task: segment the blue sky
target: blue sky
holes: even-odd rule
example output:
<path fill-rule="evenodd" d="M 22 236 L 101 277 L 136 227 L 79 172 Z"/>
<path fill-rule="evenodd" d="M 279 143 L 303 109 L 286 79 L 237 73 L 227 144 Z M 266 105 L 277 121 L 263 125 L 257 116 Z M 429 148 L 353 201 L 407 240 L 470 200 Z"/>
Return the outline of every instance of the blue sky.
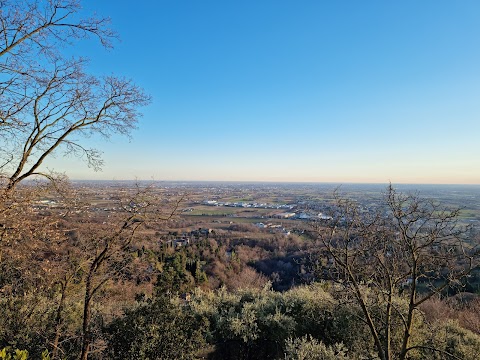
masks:
<path fill-rule="evenodd" d="M 428 183 L 480 183 L 480 2 L 476 1 L 267 1 L 88 1 L 83 2 L 85 14 L 95 11 L 102 16 L 109 16 L 121 39 L 112 50 L 106 51 L 93 41 L 79 43 L 74 50 L 91 58 L 90 71 L 99 74 L 116 74 L 132 78 L 152 96 L 153 104 L 143 109 L 144 116 L 131 140 L 115 136 L 108 142 L 94 138 L 86 140 L 104 153 L 105 168 L 96 174 L 79 160 L 56 158 L 47 165 L 65 171 L 73 179 L 115 179 L 289 181 Z"/>

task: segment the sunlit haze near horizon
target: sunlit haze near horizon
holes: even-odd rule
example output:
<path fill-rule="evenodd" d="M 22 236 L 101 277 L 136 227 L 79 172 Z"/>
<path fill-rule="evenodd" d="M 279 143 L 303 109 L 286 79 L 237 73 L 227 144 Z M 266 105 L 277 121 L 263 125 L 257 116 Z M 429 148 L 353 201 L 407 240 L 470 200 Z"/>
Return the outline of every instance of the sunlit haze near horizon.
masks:
<path fill-rule="evenodd" d="M 116 135 L 107 141 L 97 137 L 86 139 L 85 145 L 102 150 L 105 163 L 102 172 L 95 172 L 78 158 L 63 158 L 60 152 L 44 166 L 63 171 L 72 179 L 94 179 L 115 180 L 132 179 L 303 182 L 436 183 L 480 184 L 480 1 L 422 1 L 235 1 L 84 1 L 82 15 L 89 16 L 94 12 L 111 18 L 111 26 L 121 37 L 112 50 L 105 50 L 92 38 L 73 47 L 72 55 L 90 57 L 89 70 L 98 75 L 120 75 L 131 79 L 153 97 L 150 106 L 140 109 L 144 115 L 130 139 Z"/>

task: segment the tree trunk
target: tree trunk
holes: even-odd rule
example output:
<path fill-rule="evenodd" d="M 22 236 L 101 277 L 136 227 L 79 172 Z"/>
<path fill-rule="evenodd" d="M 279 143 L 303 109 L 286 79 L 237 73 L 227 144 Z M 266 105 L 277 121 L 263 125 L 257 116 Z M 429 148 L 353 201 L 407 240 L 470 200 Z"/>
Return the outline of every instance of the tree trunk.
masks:
<path fill-rule="evenodd" d="M 385 324 L 385 346 L 384 346 L 386 354 L 386 359 L 390 360 L 392 359 L 391 344 L 391 329 L 392 303 L 393 299 L 392 298 L 393 289 L 390 287 L 388 295 Z"/>
<path fill-rule="evenodd" d="M 399 359 L 402 360 L 406 359 L 408 350 L 409 342 L 411 334 L 411 329 L 413 321 L 413 317 L 416 306 L 415 302 L 416 300 L 416 292 L 417 270 L 417 260 L 413 254 L 412 256 L 413 261 L 412 270 L 412 287 L 410 292 L 409 301 L 409 306 L 403 339 L 402 346 L 400 354 Z"/>
<path fill-rule="evenodd" d="M 89 327 L 91 315 L 91 288 L 92 284 L 91 284 L 93 273 L 93 268 L 91 268 L 88 276 L 86 280 L 85 296 L 84 305 L 83 319 L 82 330 L 82 350 L 80 360 L 87 360 L 91 340 L 91 336 Z"/>
<path fill-rule="evenodd" d="M 53 360 L 57 359 L 58 351 L 58 345 L 60 337 L 60 330 L 63 319 L 62 316 L 64 305 L 67 285 L 68 281 L 66 280 L 65 284 L 61 284 L 62 287 L 61 292 L 61 296 L 59 305 L 57 309 L 55 324 L 55 337 L 53 342 L 52 357 Z"/>
<path fill-rule="evenodd" d="M 379 336 L 376 328 L 370 313 L 364 300 L 360 289 L 352 274 L 350 269 L 347 268 L 350 280 L 351 280 L 354 287 L 356 296 L 359 304 L 365 317 L 365 319 L 370 330 L 372 336 L 374 340 L 375 345 L 377 349 L 377 354 L 381 360 L 387 360 L 385 352 L 385 348 L 384 350 Z"/>

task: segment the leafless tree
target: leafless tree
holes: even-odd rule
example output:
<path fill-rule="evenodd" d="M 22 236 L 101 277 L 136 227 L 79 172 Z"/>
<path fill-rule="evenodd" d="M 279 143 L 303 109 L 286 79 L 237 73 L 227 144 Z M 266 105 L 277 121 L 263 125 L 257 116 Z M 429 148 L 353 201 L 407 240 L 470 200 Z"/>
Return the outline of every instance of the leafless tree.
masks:
<path fill-rule="evenodd" d="M 161 197 L 148 187 L 143 188 L 137 185 L 129 198 L 121 200 L 120 207 L 123 211 L 118 212 L 103 226 L 97 226 L 94 230 L 90 229 L 89 234 L 85 234 L 86 242 L 83 243 L 83 271 L 85 275 L 84 284 L 85 282 L 82 333 L 82 349 L 80 359 L 87 360 L 92 340 L 91 326 L 92 306 L 93 299 L 108 282 L 122 277 L 128 265 L 125 260 L 132 243 L 136 238 L 138 230 L 143 226 L 161 221 L 162 222 L 170 220 L 177 210 L 182 198 L 176 199 L 170 208 L 160 211 L 159 207 L 163 207 Z"/>
<path fill-rule="evenodd" d="M 108 137 L 112 133 L 128 134 L 135 125 L 139 116 L 137 109 L 149 102 L 149 97 L 129 80 L 112 76 L 100 78 L 89 75 L 84 71 L 87 60 L 83 58 L 66 59 L 62 54 L 62 48 L 77 39 L 93 36 L 97 37 L 104 46 L 109 47 L 115 34 L 107 28 L 108 19 L 95 17 L 77 20 L 80 7 L 79 0 L 24 1 L 20 2 L 6 0 L 1 2 L 0 17 L 0 142 L 0 174 L 3 180 L 3 197 L 9 194 L 21 181 L 34 175 L 52 178 L 40 170 L 43 162 L 58 150 L 85 158 L 90 166 L 97 170 L 101 167 L 102 163 L 97 150 L 83 147 L 78 139 L 95 134 Z"/>
<path fill-rule="evenodd" d="M 78 19 L 76 15 L 80 10 L 80 4 L 78 0 L 15 1 L 11 0 L 1 0 L 0 5 L 0 101 L 2 105 L 0 109 L 0 136 L 11 135 L 22 129 L 24 122 L 24 108 L 34 100 L 29 96 L 29 88 L 46 70 L 50 70 L 52 66 L 63 58 L 61 50 L 67 45 L 72 44 L 76 40 L 92 36 L 97 37 L 104 46 L 111 47 L 111 41 L 117 36 L 107 27 L 109 20 L 105 18 L 98 18 Z"/>
<path fill-rule="evenodd" d="M 113 134 L 128 135 L 135 126 L 140 115 L 138 108 L 149 103 L 150 98 L 130 80 L 113 76 L 100 77 L 89 75 L 86 71 L 88 60 L 82 57 L 65 56 L 65 48 L 84 38 L 94 37 L 106 48 L 111 47 L 116 34 L 108 28 L 109 19 L 93 16 L 82 19 L 80 0 L 0 0 L 0 269 L 7 270 L 23 269 L 18 281 L 27 279 L 29 271 L 43 282 L 43 287 L 58 286 L 61 295 L 56 314 L 53 344 L 53 358 L 57 357 L 64 304 L 68 288 L 79 271 L 86 274 L 84 344 L 82 354 L 88 354 L 88 326 L 91 299 L 108 279 L 99 278 L 100 269 L 108 263 L 113 266 L 113 259 L 129 244 L 135 231 L 144 221 L 140 219 L 138 206 L 127 216 L 121 218 L 122 224 L 112 232 L 112 228 L 95 238 L 96 251 L 90 252 L 87 258 L 71 254 L 64 232 L 58 226 L 68 209 L 62 213 L 48 214 L 39 210 L 37 201 L 53 190 L 57 196 L 72 197 L 62 200 L 65 207 L 72 206 L 67 200 L 73 199 L 64 174 L 45 171 L 43 167 L 47 159 L 55 155 L 72 155 L 85 159 L 91 168 L 98 171 L 103 164 L 98 150 L 85 147 L 81 138 L 92 136 L 108 137 Z M 2 277 L 0 291 L 5 294 L 12 289 L 12 298 L 21 297 L 22 287 L 2 281 L 8 277 Z M 43 179 L 32 186 L 22 186 L 22 181 Z M 7 279 L 15 280 L 15 273 Z M 48 256 L 55 258 L 48 263 Z"/>
<path fill-rule="evenodd" d="M 2 166 L 8 177 L 5 189 L 8 193 L 21 181 L 33 175 L 49 176 L 39 171 L 44 160 L 60 149 L 72 154 L 86 157 L 88 164 L 98 170 L 102 164 L 97 150 L 84 148 L 75 137 L 96 134 L 107 136 L 113 132 L 127 134 L 134 127 L 138 117 L 137 107 L 148 103 L 148 97 L 138 88 L 129 81 L 112 77 L 100 79 L 87 75 L 83 72 L 81 61 L 73 61 L 57 65 L 54 70 L 43 78 L 36 81 L 30 95 L 32 100 L 26 108 L 30 112 L 23 117 L 23 128 L 7 144 L 3 149 L 4 155 L 10 156 L 8 164 Z"/>
<path fill-rule="evenodd" d="M 368 327 L 380 359 L 389 360 L 395 358 L 406 359 L 409 352 L 419 349 L 425 350 L 428 346 L 413 341 L 415 318 L 420 313 L 418 309 L 420 305 L 435 295 L 440 294 L 452 286 L 459 286 L 462 282 L 479 263 L 479 255 L 477 247 L 466 236 L 469 230 L 458 224 L 459 210 L 448 210 L 433 201 L 422 199 L 415 195 L 405 195 L 397 193 L 393 187 L 389 185 L 385 198 L 385 207 L 374 211 L 363 211 L 356 202 L 336 196 L 337 205 L 335 213 L 328 229 L 317 227 L 317 232 L 328 258 L 323 269 L 325 276 L 336 282 L 338 287 L 347 299 L 352 299 L 361 309 L 362 319 Z M 399 325 L 402 329 L 400 344 L 393 339 L 392 332 Z M 398 298 L 403 299 L 407 306 L 399 306 Z"/>

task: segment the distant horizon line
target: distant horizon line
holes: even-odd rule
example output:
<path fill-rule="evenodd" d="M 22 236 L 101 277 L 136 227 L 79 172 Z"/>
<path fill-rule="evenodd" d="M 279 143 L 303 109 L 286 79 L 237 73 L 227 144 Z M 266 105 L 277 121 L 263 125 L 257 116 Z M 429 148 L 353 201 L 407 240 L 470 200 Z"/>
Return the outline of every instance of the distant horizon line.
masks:
<path fill-rule="evenodd" d="M 184 183 L 257 183 L 284 184 L 348 184 L 381 185 L 386 185 L 390 184 L 397 185 L 434 185 L 457 186 L 480 186 L 480 183 L 426 183 L 404 182 L 375 182 L 333 181 L 304 181 L 260 180 L 168 180 L 146 179 L 133 179 L 129 180 L 125 179 L 69 179 L 73 182 L 149 182 Z"/>

